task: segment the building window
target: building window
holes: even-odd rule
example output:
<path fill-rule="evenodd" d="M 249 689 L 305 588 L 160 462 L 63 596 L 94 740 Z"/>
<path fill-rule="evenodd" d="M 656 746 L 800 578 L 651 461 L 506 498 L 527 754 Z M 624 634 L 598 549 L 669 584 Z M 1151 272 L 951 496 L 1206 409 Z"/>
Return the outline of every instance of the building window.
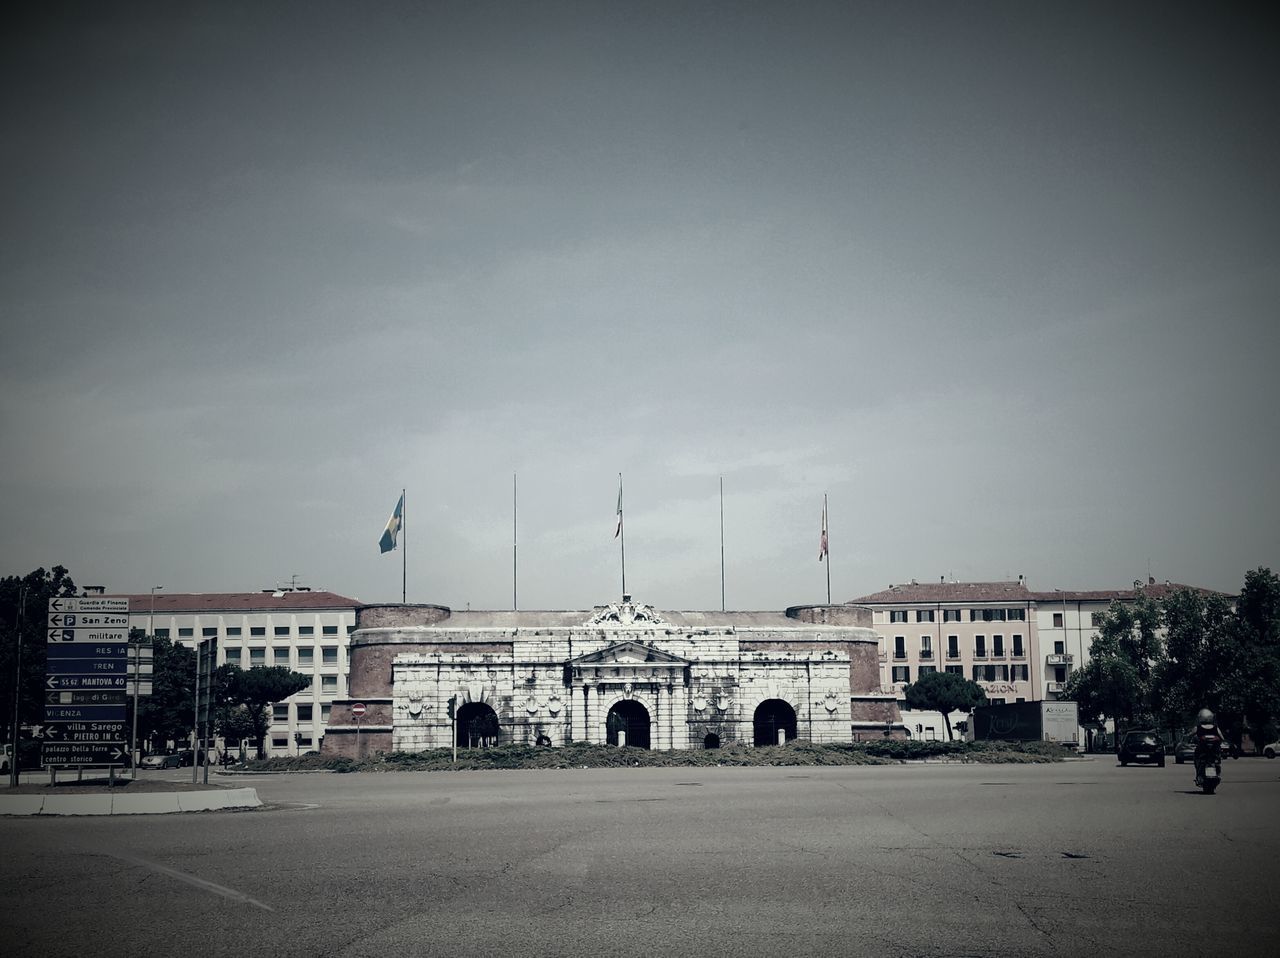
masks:
<path fill-rule="evenodd" d="M 1023 638 L 1021 634 L 1014 634 L 1012 637 L 1012 655 L 1015 657 L 1023 657 L 1025 653 L 1023 645 Z"/>
<path fill-rule="evenodd" d="M 194 636 L 194 630 L 190 626 L 185 628 L 179 628 L 179 638 L 189 638 Z"/>
<path fill-rule="evenodd" d="M 272 706 L 272 719 L 273 723 L 282 724 L 287 724 L 289 720 L 289 705 L 286 703 L 277 703 Z"/>
<path fill-rule="evenodd" d="M 961 609 L 947 609 L 943 611 L 943 622 L 961 622 Z"/>
<path fill-rule="evenodd" d="M 321 707 L 321 715 L 320 715 L 322 723 L 328 723 L 330 716 L 331 708 L 331 704 L 322 704 Z"/>
<path fill-rule="evenodd" d="M 935 614 L 934 610 L 916 610 L 916 622 L 933 622 Z"/>
<path fill-rule="evenodd" d="M 906 659 L 905 644 L 905 636 L 896 636 L 894 639 L 894 659 Z"/>
<path fill-rule="evenodd" d="M 908 614 L 906 610 L 890 610 L 890 623 L 906 623 Z"/>
<path fill-rule="evenodd" d="M 321 693 L 336 693 L 338 689 L 336 676 L 322 676 Z"/>
<path fill-rule="evenodd" d="M 328 667 L 338 665 L 338 651 L 337 647 L 330 646 L 322 647 L 322 666 Z"/>
<path fill-rule="evenodd" d="M 1029 666 L 1025 664 L 1016 664 L 1011 666 L 1011 681 L 1029 681 Z"/>
<path fill-rule="evenodd" d="M 1008 665 L 982 664 L 973 666 L 973 679 L 976 681 L 994 682 L 999 681 L 1008 681 Z"/>
<path fill-rule="evenodd" d="M 309 723 L 313 721 L 313 704 L 297 704 L 297 718 L 299 723 Z"/>
<path fill-rule="evenodd" d="M 1006 704 L 1006 699 L 1003 697 L 996 698 L 988 698 L 988 704 L 999 705 Z"/>
<path fill-rule="evenodd" d="M 242 628 L 238 626 L 230 626 L 225 629 L 227 637 L 238 637 L 242 635 Z"/>
<path fill-rule="evenodd" d="M 348 625 L 346 628 L 346 633 L 349 637 L 355 630 L 355 625 Z"/>
<path fill-rule="evenodd" d="M 963 665 L 947 665 L 944 670 L 948 673 L 959 675 L 963 675 Z"/>
<path fill-rule="evenodd" d="M 273 750 L 274 749 L 288 749 L 288 740 L 287 736 L 273 736 L 271 740 Z"/>
<path fill-rule="evenodd" d="M 250 667 L 260 667 L 265 666 L 266 662 L 265 648 L 250 648 Z"/>
<path fill-rule="evenodd" d="M 933 654 L 931 641 L 932 637 L 924 634 L 920 639 L 920 659 L 932 659 Z"/>
<path fill-rule="evenodd" d="M 1064 666 L 1054 666 L 1055 677 L 1055 681 L 1059 682 L 1063 682 L 1067 681 L 1067 668 Z"/>
<path fill-rule="evenodd" d="M 1004 654 L 1003 635 L 992 635 L 992 655 L 995 657 L 1002 657 Z"/>
<path fill-rule="evenodd" d="M 1026 613 L 1026 609 L 1009 609 L 1007 612 L 1007 620 L 1012 621 L 1025 621 Z"/>
<path fill-rule="evenodd" d="M 286 646 L 285 648 L 273 648 L 273 664 L 276 666 L 288 667 L 290 662 L 289 650 Z"/>
<path fill-rule="evenodd" d="M 202 627 L 202 637 L 216 637 L 218 633 L 217 627 Z"/>
<path fill-rule="evenodd" d="M 893 682 L 898 683 L 910 683 L 910 666 L 895 666 L 893 669 Z"/>
<path fill-rule="evenodd" d="M 273 631 L 275 636 L 280 637 L 288 637 L 291 631 L 289 626 L 275 626 Z"/>
<path fill-rule="evenodd" d="M 958 637 L 957 635 L 950 635 L 946 638 L 948 642 L 947 653 L 948 658 L 959 658 Z"/>
<path fill-rule="evenodd" d="M 253 626 L 250 631 L 251 637 L 265 637 L 265 627 L 261 626 Z"/>
<path fill-rule="evenodd" d="M 937 671 L 935 666 L 927 665 L 921 665 L 919 668 L 919 676 L 923 676 Z"/>
<path fill-rule="evenodd" d="M 1057 655 L 1065 654 L 1065 641 L 1059 640 L 1054 642 L 1054 654 L 1059 654 Z"/>
<path fill-rule="evenodd" d="M 1052 628 L 1063 628 L 1064 622 L 1064 615 L 1060 612 L 1054 612 L 1052 615 Z"/>
<path fill-rule="evenodd" d="M 981 635 L 975 635 L 975 640 L 974 655 L 978 658 L 986 658 L 986 645 L 985 636 Z"/>
<path fill-rule="evenodd" d="M 161 638 L 166 639 L 170 638 L 170 631 L 168 628 L 156 629 L 153 634 L 157 638 Z"/>
<path fill-rule="evenodd" d="M 306 749 L 310 748 L 312 745 L 312 740 L 311 736 L 305 735 L 298 736 L 297 743 L 299 748 Z"/>
<path fill-rule="evenodd" d="M 226 664 L 230 664 L 240 666 L 242 651 L 240 648 L 227 648 L 225 651 L 225 658 Z"/>
<path fill-rule="evenodd" d="M 299 647 L 297 650 L 299 668 L 314 668 L 314 647 L 306 646 L 308 647 Z"/>
<path fill-rule="evenodd" d="M 322 625 L 322 634 L 327 636 L 330 635 L 338 635 L 338 625 Z"/>

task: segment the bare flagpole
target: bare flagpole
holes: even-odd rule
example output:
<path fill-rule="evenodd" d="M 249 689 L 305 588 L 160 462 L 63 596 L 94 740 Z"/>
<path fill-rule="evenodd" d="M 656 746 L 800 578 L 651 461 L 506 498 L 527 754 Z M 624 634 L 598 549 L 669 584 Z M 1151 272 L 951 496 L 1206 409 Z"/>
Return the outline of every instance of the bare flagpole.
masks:
<path fill-rule="evenodd" d="M 517 523 L 517 476 L 513 472 L 513 612 L 518 610 L 517 590 L 518 582 Z"/>
<path fill-rule="evenodd" d="M 401 552 L 402 550 L 402 605 L 407 603 L 407 539 L 405 519 L 405 499 L 406 489 L 402 487 L 401 510 L 401 522 L 399 531 L 402 539 Z"/>
<path fill-rule="evenodd" d="M 720 480 L 720 542 L 721 576 L 722 612 L 726 610 L 725 595 L 725 559 L 724 536 L 724 500 L 723 477 L 721 475 Z"/>

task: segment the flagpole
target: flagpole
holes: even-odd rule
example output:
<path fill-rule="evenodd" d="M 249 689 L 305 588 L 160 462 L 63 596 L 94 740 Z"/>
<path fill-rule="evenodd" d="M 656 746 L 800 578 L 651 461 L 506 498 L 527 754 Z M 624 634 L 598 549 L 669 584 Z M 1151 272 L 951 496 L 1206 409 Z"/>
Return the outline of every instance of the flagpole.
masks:
<path fill-rule="evenodd" d="M 518 584 L 517 519 L 517 475 L 513 471 L 513 611 L 518 611 L 517 588 Z"/>
<path fill-rule="evenodd" d="M 721 576 L 722 612 L 726 610 L 725 595 L 725 560 L 724 537 L 724 513 L 723 476 L 720 476 L 720 542 Z"/>
<path fill-rule="evenodd" d="M 831 605 L 830 569 L 829 532 L 829 526 L 827 504 L 827 494 L 824 492 L 824 530 L 827 534 L 826 568 L 827 588 L 827 604 Z"/>
<path fill-rule="evenodd" d="M 627 594 L 625 582 L 625 527 L 623 507 L 623 488 L 622 473 L 619 473 L 619 504 L 618 513 L 621 554 L 621 572 L 622 594 L 624 598 Z"/>
<path fill-rule="evenodd" d="M 406 489 L 402 487 L 401 508 L 401 522 L 399 531 L 402 538 L 402 604 L 407 604 L 407 538 L 405 518 L 406 505 L 405 500 Z"/>

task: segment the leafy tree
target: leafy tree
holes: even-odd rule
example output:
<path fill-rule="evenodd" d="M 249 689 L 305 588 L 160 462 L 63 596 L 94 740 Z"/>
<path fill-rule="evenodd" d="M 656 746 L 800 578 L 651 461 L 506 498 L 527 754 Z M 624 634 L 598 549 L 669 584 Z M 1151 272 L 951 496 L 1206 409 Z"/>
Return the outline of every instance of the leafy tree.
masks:
<path fill-rule="evenodd" d="M 21 639 L 21 674 L 18 679 L 19 699 L 19 725 L 37 724 L 42 722 L 46 688 L 47 611 L 49 598 L 75 596 L 76 588 L 66 568 L 59 565 L 50 570 L 39 568 L 24 576 L 7 576 L 0 580 L 0 725 L 5 741 L 9 738 L 14 715 L 14 676 Z"/>
<path fill-rule="evenodd" d="M 1082 718 L 1093 720 L 1109 718 L 1115 722 L 1117 747 L 1124 728 L 1139 720 L 1149 722 L 1154 716 L 1153 693 L 1154 678 L 1163 654 L 1163 644 L 1159 634 L 1163 618 L 1161 604 L 1140 593 L 1133 603 L 1114 602 L 1098 623 L 1099 634 L 1091 646 L 1090 661 L 1071 675 L 1065 690 L 1066 697 L 1077 701 Z"/>
<path fill-rule="evenodd" d="M 917 681 L 906 686 L 904 691 L 906 707 L 913 710 L 930 710 L 942 713 L 950 742 L 954 738 L 949 717 L 950 713 L 956 711 L 970 712 L 975 706 L 986 704 L 986 692 L 976 683 L 957 674 L 946 672 L 930 672 L 920 676 Z"/>
<path fill-rule="evenodd" d="M 218 669 L 221 692 L 215 694 L 230 708 L 243 707 L 248 715 L 258 756 L 263 756 L 265 739 L 270 720 L 267 707 L 311 686 L 311 678 L 282 666 L 255 667 L 245 671 L 232 664 Z"/>

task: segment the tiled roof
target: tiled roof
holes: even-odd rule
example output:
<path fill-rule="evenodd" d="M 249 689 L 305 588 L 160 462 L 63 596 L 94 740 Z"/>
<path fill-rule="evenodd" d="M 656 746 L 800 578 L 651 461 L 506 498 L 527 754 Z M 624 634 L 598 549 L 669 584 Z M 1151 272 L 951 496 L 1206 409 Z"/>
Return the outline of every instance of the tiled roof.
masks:
<path fill-rule="evenodd" d="M 169 594 L 158 592 L 153 596 L 149 593 L 111 596 L 128 598 L 131 613 L 136 614 L 154 611 L 161 614 L 277 612 L 299 610 L 353 609 L 361 604 L 358 600 L 325 591 L 292 590 L 279 592 Z"/>
<path fill-rule="evenodd" d="M 886 590 L 850 600 L 846 604 L 863 605 L 950 602 L 1027 602 L 1034 597 L 1022 581 L 998 581 L 994 582 L 952 582 L 910 583 L 891 586 Z"/>
<path fill-rule="evenodd" d="M 1049 603 L 1065 601 L 1133 601 L 1139 593 L 1155 599 L 1163 599 L 1176 592 L 1187 590 L 1204 594 L 1231 595 L 1216 590 L 1170 582 L 1149 583 L 1136 589 L 1112 590 L 1056 590 L 1049 592 L 1037 592 L 1032 595 L 1037 602 Z"/>

